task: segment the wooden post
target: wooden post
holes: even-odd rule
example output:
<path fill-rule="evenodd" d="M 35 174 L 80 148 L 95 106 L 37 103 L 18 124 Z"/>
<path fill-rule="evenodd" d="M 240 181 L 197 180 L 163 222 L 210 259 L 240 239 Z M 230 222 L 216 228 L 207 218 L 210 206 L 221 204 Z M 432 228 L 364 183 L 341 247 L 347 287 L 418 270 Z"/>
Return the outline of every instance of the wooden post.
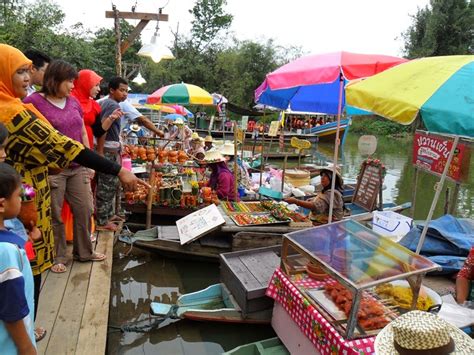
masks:
<path fill-rule="evenodd" d="M 265 162 L 268 163 L 269 154 L 271 151 L 273 140 L 273 135 L 272 137 L 271 135 L 270 140 L 268 151 L 267 158 L 266 156 Z"/>
<path fill-rule="evenodd" d="M 237 126 L 235 122 L 234 125 L 234 192 L 236 200 L 238 200 L 238 183 L 237 179 L 238 175 L 237 153 L 237 142 L 238 144 L 237 135 Z"/>
<path fill-rule="evenodd" d="M 288 154 L 285 153 L 283 168 L 282 175 L 282 177 L 281 192 L 283 196 L 284 183 L 285 179 L 285 173 L 287 165 L 287 162 Z"/>
<path fill-rule="evenodd" d="M 264 145 L 264 136 L 262 133 L 262 148 L 261 157 L 260 174 L 260 188 L 262 185 L 263 174 L 264 164 L 265 166 L 264 161 L 265 160 L 264 157 L 265 157 L 264 152 L 265 154 Z"/>
<path fill-rule="evenodd" d="M 298 149 L 298 169 L 300 169 L 301 161 L 301 155 L 302 149 Z"/>
<path fill-rule="evenodd" d="M 121 47 L 121 38 L 120 25 L 119 12 L 115 6 L 114 6 L 113 10 L 114 18 L 114 23 L 115 45 L 115 67 L 117 77 L 122 75 L 122 65 L 121 60 L 122 56 Z"/>
<path fill-rule="evenodd" d="M 151 165 L 150 174 L 149 185 L 151 186 L 148 193 L 147 197 L 146 210 L 146 229 L 148 229 L 151 227 L 152 211 L 153 200 L 154 192 L 154 183 L 155 179 L 154 162 L 152 162 Z"/>
<path fill-rule="evenodd" d="M 414 218 L 415 213 L 416 197 L 417 189 L 419 174 L 419 170 L 415 165 L 415 170 L 414 185 L 412 198 L 411 217 L 413 220 Z"/>
<path fill-rule="evenodd" d="M 383 211 L 383 180 L 382 171 L 382 167 L 379 167 L 379 185 L 380 183 L 379 190 L 379 205 L 378 209 L 379 211 Z"/>

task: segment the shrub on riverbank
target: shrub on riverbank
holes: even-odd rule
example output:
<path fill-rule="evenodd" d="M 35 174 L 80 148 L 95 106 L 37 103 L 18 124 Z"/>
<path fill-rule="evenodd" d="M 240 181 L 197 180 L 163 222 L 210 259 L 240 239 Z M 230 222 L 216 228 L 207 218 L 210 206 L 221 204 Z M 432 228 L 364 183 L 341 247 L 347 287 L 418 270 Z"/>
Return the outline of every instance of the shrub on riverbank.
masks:
<path fill-rule="evenodd" d="M 354 116 L 352 119 L 352 124 L 350 128 L 350 132 L 358 134 L 368 134 L 385 136 L 389 135 L 394 136 L 405 135 L 411 132 L 411 125 L 407 126 L 399 124 L 395 122 L 376 116 Z"/>

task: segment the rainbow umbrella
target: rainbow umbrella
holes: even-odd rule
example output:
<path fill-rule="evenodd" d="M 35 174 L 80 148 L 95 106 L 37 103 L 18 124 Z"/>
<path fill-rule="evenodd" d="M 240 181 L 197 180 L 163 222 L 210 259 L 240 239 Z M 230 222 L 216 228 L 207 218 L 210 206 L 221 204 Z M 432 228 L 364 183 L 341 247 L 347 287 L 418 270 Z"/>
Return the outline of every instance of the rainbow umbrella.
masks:
<path fill-rule="evenodd" d="M 174 104 L 187 105 L 191 104 L 200 105 L 213 105 L 213 98 L 207 91 L 195 85 L 183 83 L 178 84 L 174 84 L 162 87 L 147 97 L 147 103 L 152 104 Z"/>
<path fill-rule="evenodd" d="M 348 104 L 357 108 L 370 111 L 385 118 L 407 125 L 412 123 L 419 113 L 428 131 L 474 137 L 474 56 L 469 54 L 464 56 L 448 56 L 432 57 L 417 59 L 390 69 L 367 79 L 346 86 L 346 96 Z"/>
<path fill-rule="evenodd" d="M 166 113 L 173 114 L 177 113 L 176 109 L 172 107 L 167 105 L 151 104 L 145 104 L 145 107 L 147 107 L 154 110 L 160 111 Z"/>

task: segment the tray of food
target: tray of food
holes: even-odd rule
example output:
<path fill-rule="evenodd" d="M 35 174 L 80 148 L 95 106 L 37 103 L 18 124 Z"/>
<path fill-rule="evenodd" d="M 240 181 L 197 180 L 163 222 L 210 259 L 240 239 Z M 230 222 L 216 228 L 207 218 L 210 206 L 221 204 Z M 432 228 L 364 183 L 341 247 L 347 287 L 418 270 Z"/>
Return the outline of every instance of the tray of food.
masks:
<path fill-rule="evenodd" d="M 261 213 L 257 214 L 247 213 L 236 213 L 229 216 L 238 226 L 252 226 L 259 225 L 282 224 L 286 224 L 290 222 L 290 219 L 284 220 L 279 220 L 270 214 L 268 213 Z"/>
<path fill-rule="evenodd" d="M 349 315 L 351 310 L 353 297 L 352 293 L 340 283 L 332 281 L 328 281 L 323 287 L 306 291 L 307 295 L 313 299 L 325 313 L 327 313 L 337 321 L 342 323 L 347 321 Z M 398 316 L 392 305 L 383 301 L 364 291 L 360 303 L 359 309 L 357 313 L 357 322 L 360 333 L 370 334 L 375 331 L 379 330 L 386 326 L 390 321 Z"/>
<path fill-rule="evenodd" d="M 268 212 L 266 208 L 259 202 L 237 202 L 225 201 L 222 205 L 225 210 L 228 214 L 248 212 L 254 212 L 261 213 Z"/>

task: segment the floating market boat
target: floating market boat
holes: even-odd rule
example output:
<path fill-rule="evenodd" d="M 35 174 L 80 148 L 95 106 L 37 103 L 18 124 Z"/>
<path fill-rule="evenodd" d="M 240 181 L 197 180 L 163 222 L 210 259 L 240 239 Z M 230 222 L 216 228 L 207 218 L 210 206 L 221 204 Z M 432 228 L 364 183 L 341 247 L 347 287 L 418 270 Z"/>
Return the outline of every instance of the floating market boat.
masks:
<path fill-rule="evenodd" d="M 258 312 L 249 313 L 244 316 L 234 298 L 223 283 L 212 285 L 202 290 L 180 296 L 175 305 L 156 302 L 152 302 L 150 306 L 152 315 L 166 317 L 183 318 L 201 321 L 210 321 L 230 323 L 242 323 L 265 324 L 270 322 L 271 318 L 272 309 Z"/>
<path fill-rule="evenodd" d="M 227 355 L 286 355 L 290 353 L 283 344 L 277 336 L 273 338 L 267 339 L 243 345 L 235 348 L 222 354 Z"/>
<path fill-rule="evenodd" d="M 176 226 L 156 226 L 149 229 L 139 230 L 135 233 L 124 233 L 119 236 L 119 240 L 128 244 L 169 257 L 183 257 L 187 259 L 203 259 L 211 261 L 217 261 L 221 253 L 246 250 L 277 245 L 281 244 L 283 234 L 309 227 L 306 225 L 294 226 L 281 224 L 277 225 L 249 226 L 239 226 L 219 207 L 221 213 L 226 223 L 218 229 L 188 244 L 181 245 L 178 231 Z M 366 212 L 354 205 L 348 204 L 352 214 L 349 218 L 359 221 L 372 221 L 373 212 Z M 384 210 L 389 211 L 400 212 L 411 207 L 411 202 L 400 205 L 384 204 Z"/>

